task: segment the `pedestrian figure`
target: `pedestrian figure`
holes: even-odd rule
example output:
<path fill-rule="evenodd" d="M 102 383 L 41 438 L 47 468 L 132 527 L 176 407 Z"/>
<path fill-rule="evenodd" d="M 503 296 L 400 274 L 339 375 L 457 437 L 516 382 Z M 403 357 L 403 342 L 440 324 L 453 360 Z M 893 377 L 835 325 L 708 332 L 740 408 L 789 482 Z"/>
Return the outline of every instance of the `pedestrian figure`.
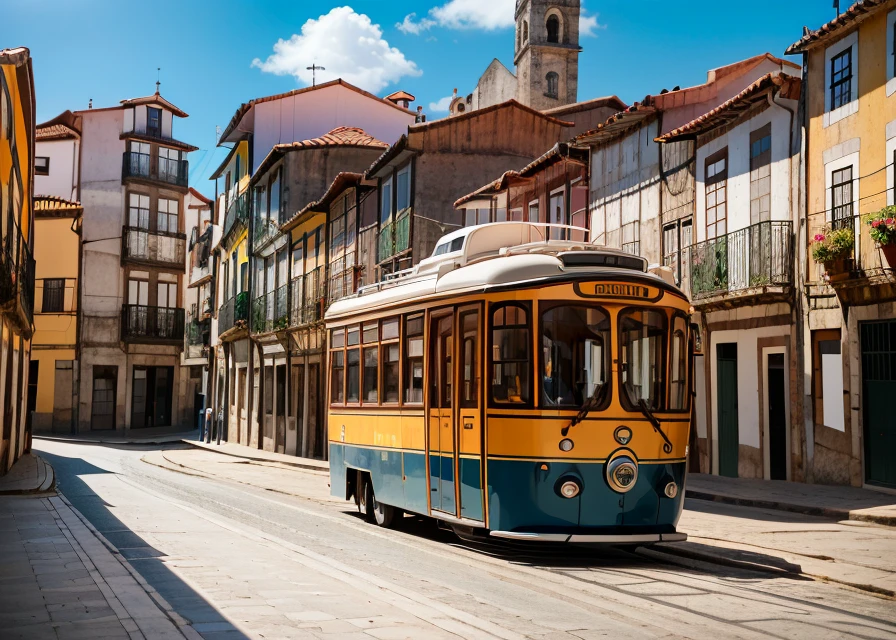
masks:
<path fill-rule="evenodd" d="M 211 407 L 207 407 L 205 414 L 205 442 L 210 443 L 212 435 L 212 429 L 213 411 Z M 202 438 L 200 435 L 200 441 Z"/>
<path fill-rule="evenodd" d="M 224 415 L 223 408 L 219 409 L 217 424 L 217 444 L 219 445 L 221 444 L 222 436 L 224 429 Z M 225 439 L 226 442 L 226 436 Z"/>

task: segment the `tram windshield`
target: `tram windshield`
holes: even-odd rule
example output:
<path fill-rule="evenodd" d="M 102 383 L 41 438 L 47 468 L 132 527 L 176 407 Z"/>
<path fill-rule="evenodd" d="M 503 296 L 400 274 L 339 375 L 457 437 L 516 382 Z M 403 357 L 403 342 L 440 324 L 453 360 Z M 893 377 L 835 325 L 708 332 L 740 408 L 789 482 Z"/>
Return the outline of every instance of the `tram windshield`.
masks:
<path fill-rule="evenodd" d="M 643 399 L 650 410 L 659 410 L 664 408 L 667 334 L 667 317 L 663 310 L 652 309 L 635 309 L 622 312 L 619 317 L 620 349 L 620 374 L 625 398 L 632 407 L 637 407 Z"/>
<path fill-rule="evenodd" d="M 596 393 L 594 408 L 598 408 L 609 399 L 609 385 L 605 384 L 609 376 L 610 340 L 611 325 L 608 314 L 601 308 L 563 305 L 549 309 L 542 316 L 542 352 L 541 357 L 542 377 L 542 398 L 545 406 L 580 407 Z"/>

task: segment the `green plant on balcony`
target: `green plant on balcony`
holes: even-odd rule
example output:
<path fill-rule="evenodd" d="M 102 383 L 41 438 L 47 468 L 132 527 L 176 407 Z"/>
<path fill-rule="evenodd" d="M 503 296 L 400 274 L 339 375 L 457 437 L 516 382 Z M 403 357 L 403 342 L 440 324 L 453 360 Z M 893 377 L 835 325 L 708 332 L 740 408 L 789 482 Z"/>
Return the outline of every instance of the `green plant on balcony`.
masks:
<path fill-rule="evenodd" d="M 759 274 L 753 275 L 750 279 L 750 287 L 758 287 L 770 285 L 771 281 L 769 275 L 765 274 Z"/>
<path fill-rule="evenodd" d="M 876 212 L 865 217 L 865 222 L 869 227 L 869 233 L 872 239 L 878 245 L 886 260 L 891 269 L 896 267 L 896 206 L 887 206 Z"/>
<path fill-rule="evenodd" d="M 248 319 L 249 297 L 248 292 L 243 291 L 238 293 L 235 298 L 234 305 L 234 321 L 244 321 Z"/>
<path fill-rule="evenodd" d="M 822 233 L 815 234 L 812 245 L 812 257 L 818 263 L 823 263 L 829 280 L 836 280 L 846 278 L 852 269 L 852 260 L 851 256 L 855 243 L 854 231 L 850 226 L 837 229 L 826 228 Z"/>

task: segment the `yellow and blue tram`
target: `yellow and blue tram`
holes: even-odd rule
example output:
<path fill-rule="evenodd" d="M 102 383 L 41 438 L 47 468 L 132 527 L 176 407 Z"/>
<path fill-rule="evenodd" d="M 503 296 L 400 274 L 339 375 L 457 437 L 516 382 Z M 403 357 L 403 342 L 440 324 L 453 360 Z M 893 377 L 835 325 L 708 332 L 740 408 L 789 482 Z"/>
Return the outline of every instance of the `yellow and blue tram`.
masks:
<path fill-rule="evenodd" d="M 441 238 L 432 255 L 413 269 L 333 304 L 326 315 L 328 355 L 328 433 L 332 495 L 353 498 L 369 519 L 387 527 L 404 511 L 437 518 L 461 533 L 476 532 L 502 538 L 567 542 L 643 543 L 685 539 L 676 529 L 683 503 L 690 422 L 690 325 L 688 298 L 662 275 L 649 271 L 645 259 L 573 239 L 585 230 L 508 221 L 461 229 Z"/>

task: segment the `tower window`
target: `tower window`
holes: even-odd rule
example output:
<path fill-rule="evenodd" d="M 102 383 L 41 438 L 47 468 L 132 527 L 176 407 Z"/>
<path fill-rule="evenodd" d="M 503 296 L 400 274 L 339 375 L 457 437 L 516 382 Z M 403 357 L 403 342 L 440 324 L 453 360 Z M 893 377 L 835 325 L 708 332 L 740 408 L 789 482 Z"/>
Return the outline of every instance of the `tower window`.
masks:
<path fill-rule="evenodd" d="M 549 97 L 553 98 L 557 98 L 559 91 L 558 87 L 559 83 L 559 75 L 554 72 L 549 72 L 546 76 L 547 89 L 546 94 Z"/>
<path fill-rule="evenodd" d="M 560 21 L 556 15 L 552 15 L 547 18 L 546 24 L 547 32 L 547 41 L 551 43 L 559 43 L 560 31 Z"/>
<path fill-rule="evenodd" d="M 529 37 L 529 33 L 528 22 L 524 20 L 523 23 L 523 44 L 524 44 L 528 43 Z"/>

